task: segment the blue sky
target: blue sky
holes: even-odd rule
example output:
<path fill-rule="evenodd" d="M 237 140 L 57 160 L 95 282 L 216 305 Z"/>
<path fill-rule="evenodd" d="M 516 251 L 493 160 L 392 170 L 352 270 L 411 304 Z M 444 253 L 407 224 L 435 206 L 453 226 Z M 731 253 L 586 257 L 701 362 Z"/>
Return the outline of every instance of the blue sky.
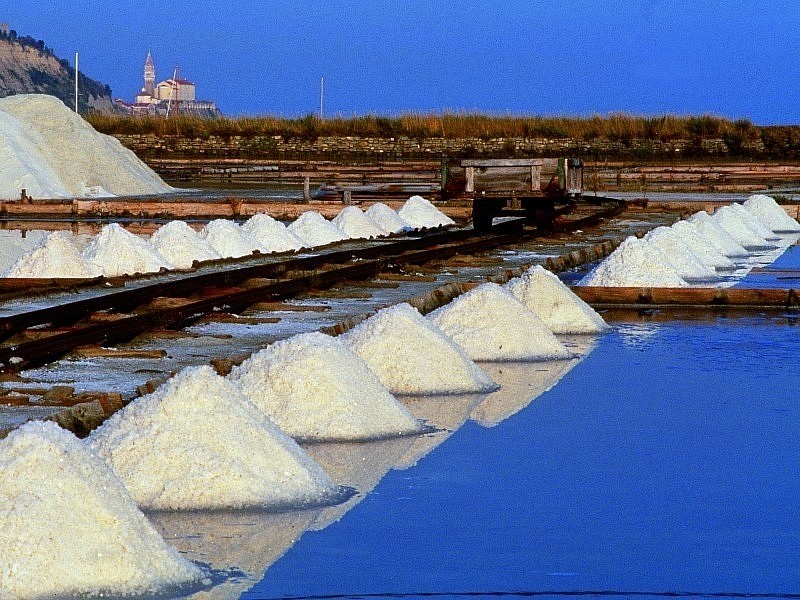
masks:
<path fill-rule="evenodd" d="M 758 124 L 792 124 L 800 122 L 800 1 L 776 1 L 603 1 L 349 0 L 115 0 L 15 0 L 0 8 L 0 18 L 19 34 L 42 40 L 61 57 L 72 61 L 77 49 L 82 72 L 111 86 L 114 96 L 131 100 L 142 84 L 143 63 L 148 50 L 153 53 L 158 81 L 171 76 L 176 63 L 182 76 L 196 83 L 198 98 L 216 101 L 225 114 L 301 116 L 319 109 L 320 77 L 325 77 L 325 116 L 347 116 L 372 113 L 391 115 L 412 111 L 444 111 L 581 116 L 619 112 L 647 115 L 708 113 L 735 119 L 744 117 Z"/>

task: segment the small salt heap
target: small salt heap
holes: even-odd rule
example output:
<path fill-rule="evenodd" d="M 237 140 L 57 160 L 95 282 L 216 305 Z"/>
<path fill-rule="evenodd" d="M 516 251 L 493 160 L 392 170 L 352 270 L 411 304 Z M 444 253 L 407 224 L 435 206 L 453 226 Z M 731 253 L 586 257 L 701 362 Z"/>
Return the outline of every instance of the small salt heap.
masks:
<path fill-rule="evenodd" d="M 47 237 L 51 232 L 39 230 L 29 230 L 24 232 L 19 230 L 0 230 L 0 272 L 8 270 L 23 256 L 29 253 L 42 244 Z"/>
<path fill-rule="evenodd" d="M 672 225 L 671 228 L 680 238 L 691 253 L 702 261 L 702 263 L 715 269 L 733 269 L 734 265 L 733 261 L 722 253 L 714 244 L 704 238 L 695 224 L 685 220 L 680 220 Z"/>
<path fill-rule="evenodd" d="M 761 237 L 768 241 L 780 239 L 780 236 L 778 236 L 764 223 L 760 219 L 756 214 L 746 209 L 742 204 L 736 203 L 729 204 L 729 206 L 740 215 L 743 221 Z"/>
<path fill-rule="evenodd" d="M 292 437 L 309 440 L 351 440 L 381 438 L 420 432 L 421 426 L 413 417 L 389 392 L 361 359 L 353 353 L 339 340 L 318 332 L 310 332 L 279 341 L 256 353 L 231 372 L 229 379 L 241 388 L 246 396 Z"/>
<path fill-rule="evenodd" d="M 382 228 L 370 217 L 363 212 L 356 206 L 345 206 L 340 212 L 332 221 L 335 226 L 351 239 L 368 239 L 380 237 L 386 235 L 388 232 Z"/>
<path fill-rule="evenodd" d="M 84 258 L 100 266 L 105 276 L 117 276 L 156 272 L 162 269 L 171 269 L 172 265 L 142 238 L 129 232 L 116 223 L 112 223 L 103 227 L 101 231 L 83 252 Z"/>
<path fill-rule="evenodd" d="M 442 226 L 453 225 L 455 222 L 443 213 L 429 201 L 421 196 L 415 195 L 408 199 L 398 211 L 398 216 L 405 221 L 415 229 L 434 228 Z"/>
<path fill-rule="evenodd" d="M 506 284 L 507 289 L 530 310 L 536 313 L 554 334 L 592 334 L 606 331 L 609 327 L 597 312 L 567 287 L 557 276 L 541 266 L 537 265 L 530 268 L 519 277 L 511 280 Z"/>
<path fill-rule="evenodd" d="M 345 343 L 364 360 L 391 393 L 424 395 L 437 394 L 476 393 L 491 391 L 498 386 L 467 356 L 466 352 L 435 325 L 406 302 L 380 310 L 342 336 Z"/>
<path fill-rule="evenodd" d="M 711 218 L 727 232 L 741 245 L 746 249 L 752 249 L 768 247 L 770 246 L 762 236 L 758 235 L 742 216 L 742 215 L 730 206 L 722 206 L 714 212 Z"/>
<path fill-rule="evenodd" d="M 186 368 L 152 393 L 136 400 L 114 415 L 87 438 L 92 447 L 114 470 L 140 505 L 150 509 L 183 510 L 258 507 L 281 507 L 320 502 L 337 494 L 338 489 L 325 472 L 290 438 L 273 423 L 230 382 L 216 374 L 210 366 Z"/>
<path fill-rule="evenodd" d="M 486 283 L 478 286 L 430 313 L 427 317 L 467 352 L 472 361 L 537 361 L 565 359 L 573 356 L 553 334 L 544 322 L 508 291 L 495 283 Z"/>
<path fill-rule="evenodd" d="M 18 259 L 14 265 L 4 272 L 3 277 L 16 278 L 92 278 L 101 276 L 103 272 L 101 267 L 85 259 L 70 240 L 70 235 L 65 232 L 54 232 L 42 241 L 40 245 Z"/>
<path fill-rule="evenodd" d="M 621 287 L 688 287 L 686 281 L 682 279 L 663 252 L 643 240 L 630 236 L 612 253 L 579 282 L 579 285 Z"/>
<path fill-rule="evenodd" d="M 743 258 L 749 256 L 749 252 L 740 244 L 705 211 L 699 211 L 688 217 L 687 221 L 696 226 L 701 236 L 716 247 L 722 254 L 730 258 Z"/>
<path fill-rule="evenodd" d="M 224 219 L 216 219 L 205 225 L 200 233 L 201 238 L 207 240 L 214 249 L 224 258 L 237 258 L 251 255 L 253 252 L 262 250 L 258 243 L 248 237 L 235 222 Z"/>
<path fill-rule="evenodd" d="M 772 197 L 760 194 L 750 196 L 743 204 L 744 208 L 766 225 L 772 232 L 793 233 L 800 232 L 800 225 L 796 220 L 789 216 L 786 212 Z"/>
<path fill-rule="evenodd" d="M 122 484 L 107 466 L 75 437 L 54 423 L 33 421 L 21 426 L 0 443 L 0 598 L 31 598 L 153 595 L 179 591 L 183 585 L 199 585 L 205 574 L 165 542 L 138 508 Z"/>
<path fill-rule="evenodd" d="M 153 233 L 149 241 L 150 245 L 163 256 L 177 269 L 188 269 L 192 267 L 194 261 L 204 261 L 218 259 L 222 257 L 207 240 L 202 238 L 196 231 L 183 221 L 176 220 L 168 222 Z"/>
<path fill-rule="evenodd" d="M 401 233 L 413 229 L 413 227 L 399 216 L 394 210 L 385 204 L 381 203 L 375 203 L 366 210 L 366 214 L 372 219 L 384 230 L 390 233 Z"/>
<path fill-rule="evenodd" d="M 242 231 L 251 239 L 267 252 L 284 252 L 298 250 L 302 248 L 304 244 L 296 235 L 289 231 L 283 223 L 264 213 L 257 213 L 247 220 L 241 227 Z"/>
<path fill-rule="evenodd" d="M 315 211 L 306 211 L 286 228 L 301 240 L 306 247 L 313 247 L 322 246 L 347 239 L 345 234 L 329 221 L 324 218 L 321 214 Z"/>
<path fill-rule="evenodd" d="M 688 249 L 684 240 L 673 228 L 661 226 L 650 231 L 644 236 L 644 240 L 652 246 L 662 251 L 668 259 L 670 263 L 684 280 L 708 280 L 718 278 L 713 268 L 706 265 Z"/>

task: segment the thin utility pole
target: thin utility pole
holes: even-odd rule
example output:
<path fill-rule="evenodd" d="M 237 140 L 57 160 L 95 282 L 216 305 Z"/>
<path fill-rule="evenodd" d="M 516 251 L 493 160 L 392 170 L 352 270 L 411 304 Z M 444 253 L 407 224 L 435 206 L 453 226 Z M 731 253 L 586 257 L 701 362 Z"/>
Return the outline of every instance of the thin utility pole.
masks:
<path fill-rule="evenodd" d="M 320 83 L 320 89 L 319 112 L 319 119 L 322 120 L 323 116 L 323 112 L 324 90 L 324 76 L 321 76 Z"/>
<path fill-rule="evenodd" d="M 75 53 L 75 80 L 74 84 L 75 96 L 74 100 L 75 110 L 76 113 L 79 113 L 78 96 L 78 78 L 79 60 L 79 56 L 77 50 Z"/>

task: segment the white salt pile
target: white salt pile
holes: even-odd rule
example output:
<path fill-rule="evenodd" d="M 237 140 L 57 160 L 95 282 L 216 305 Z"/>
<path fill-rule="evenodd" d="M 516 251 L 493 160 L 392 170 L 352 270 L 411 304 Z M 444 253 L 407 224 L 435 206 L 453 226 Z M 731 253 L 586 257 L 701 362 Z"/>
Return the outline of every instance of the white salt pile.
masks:
<path fill-rule="evenodd" d="M 318 332 L 297 335 L 277 342 L 252 356 L 231 372 L 229 379 L 240 388 L 249 399 L 260 408 L 280 427 L 292 437 L 309 440 L 349 440 L 381 438 L 420 432 L 422 427 L 405 408 L 392 396 L 366 364 L 339 340 Z"/>
<path fill-rule="evenodd" d="M 408 199 L 397 212 L 399 217 L 408 223 L 415 229 L 432 228 L 454 224 L 455 222 L 443 213 L 429 201 L 421 196 L 415 195 Z"/>
<path fill-rule="evenodd" d="M 121 483 L 106 465 L 71 434 L 53 423 L 30 422 L 10 433 L 0 446 L 0 598 L 63 598 L 88 595 L 117 597 L 161 593 L 188 584 L 198 584 L 204 576 L 203 572 L 167 544 L 139 510 Z"/>
<path fill-rule="evenodd" d="M 335 494 L 338 489 L 323 470 L 295 442 L 279 429 L 230 382 L 216 374 L 210 366 L 186 368 L 152 393 L 136 400 L 114 415 L 88 437 L 88 443 L 111 467 L 140 505 L 150 509 L 176 509 L 181 510 L 284 506 L 319 502 Z"/>
<path fill-rule="evenodd" d="M 267 252 L 282 252 L 298 250 L 304 246 L 303 242 L 282 223 L 264 213 L 257 213 L 242 224 L 241 229 L 245 234 Z"/>
<path fill-rule="evenodd" d="M 207 240 L 202 238 L 194 229 L 184 222 L 175 220 L 168 222 L 155 231 L 150 238 L 149 243 L 158 253 L 166 259 L 177 269 L 188 269 L 192 267 L 194 261 L 207 261 L 221 258 L 221 256 Z"/>
<path fill-rule="evenodd" d="M 743 221 L 761 237 L 767 240 L 777 240 L 781 238 L 778 236 L 764 223 L 760 219 L 756 214 L 746 209 L 742 204 L 736 203 L 729 204 L 729 206 L 740 215 Z"/>
<path fill-rule="evenodd" d="M 705 211 L 699 211 L 688 217 L 687 221 L 696 226 L 701 236 L 716 247 L 721 253 L 730 258 L 741 258 L 749 256 L 749 252 L 740 244 L 724 229 Z"/>
<path fill-rule="evenodd" d="M 734 264 L 732 260 L 726 256 L 712 243 L 703 237 L 694 223 L 684 220 L 680 220 L 672 225 L 671 228 L 679 237 L 682 241 L 687 249 L 704 264 L 715 269 L 730 269 L 734 268 Z"/>
<path fill-rule="evenodd" d="M 742 205 L 746 209 L 772 231 L 785 233 L 800 232 L 800 224 L 796 220 L 789 216 L 786 212 L 772 197 L 760 194 L 750 196 L 746 202 Z"/>
<path fill-rule="evenodd" d="M 351 239 L 368 239 L 380 237 L 389 233 L 381 227 L 357 206 L 345 206 L 332 221 L 335 226 Z"/>
<path fill-rule="evenodd" d="M 610 328 L 597 312 L 567 287 L 557 276 L 541 266 L 537 265 L 530 268 L 519 277 L 511 280 L 506 284 L 507 289 L 530 310 L 536 313 L 553 333 L 560 334 L 592 334 L 602 332 Z"/>
<path fill-rule="evenodd" d="M 391 208 L 385 204 L 381 203 L 375 203 L 366 210 L 366 214 L 384 230 L 390 233 L 400 233 L 414 229 L 411 225 L 403 219 Z"/>
<path fill-rule="evenodd" d="M 456 298 L 449 303 L 431 312 L 427 317 L 459 345 L 463 348 L 471 359 L 481 361 L 535 361 L 565 359 L 573 356 L 561 343 L 539 317 L 527 308 L 508 291 L 495 283 L 485 283 Z"/>
<path fill-rule="evenodd" d="M 329 221 L 324 218 L 321 214 L 315 211 L 307 211 L 301 215 L 286 228 L 300 239 L 306 247 L 322 246 L 347 239 L 345 234 Z"/>
<path fill-rule="evenodd" d="M 0 230 L 0 272 L 6 271 L 12 267 L 17 260 L 37 247 L 42 244 L 50 232 L 38 230 L 34 230 L 23 232 L 19 230 Z"/>
<path fill-rule="evenodd" d="M 156 174 L 115 138 L 97 132 L 77 114 L 55 97 L 36 94 L 22 94 L 0 98 L 0 198 L 18 199 L 23 188 L 34 198 L 84 197 L 95 195 L 131 195 L 168 193 L 175 190 L 163 182 Z"/>
<path fill-rule="evenodd" d="M 114 276 L 129 275 L 140 273 L 158 272 L 162 268 L 171 269 L 172 265 L 142 238 L 129 232 L 116 223 L 112 223 L 103 227 L 101 231 L 83 252 L 84 258 L 100 266 L 105 276 Z"/>
<path fill-rule="evenodd" d="M 643 240 L 630 236 L 610 255 L 580 281 L 579 285 L 599 286 L 636 287 L 688 287 L 686 281 L 682 279 L 663 252 Z"/>
<path fill-rule="evenodd" d="M 247 236 L 235 222 L 224 219 L 216 219 L 206 224 L 200 232 L 200 237 L 208 241 L 211 246 L 224 258 L 237 258 L 250 255 L 254 252 L 263 250 L 259 244 Z"/>
<path fill-rule="evenodd" d="M 477 393 L 491 391 L 498 386 L 467 356 L 466 352 L 435 325 L 406 302 L 381 310 L 341 336 L 345 343 L 364 360 L 381 381 L 392 393 L 426 395 L 435 394 Z"/>
<path fill-rule="evenodd" d="M 53 232 L 29 253 L 20 257 L 2 276 L 12 278 L 92 278 L 101 276 L 103 272 L 101 267 L 84 258 L 75 246 L 70 240 L 70 234 L 65 232 Z"/>
<path fill-rule="evenodd" d="M 768 247 L 769 243 L 750 226 L 748 221 L 743 218 L 742 215 L 730 206 L 722 206 L 715 211 L 711 217 L 720 226 L 738 243 L 746 249 Z"/>
<path fill-rule="evenodd" d="M 718 278 L 714 268 L 706 265 L 688 249 L 684 240 L 673 228 L 661 226 L 650 231 L 643 237 L 647 243 L 663 252 L 682 279 L 693 279 L 708 280 Z"/>

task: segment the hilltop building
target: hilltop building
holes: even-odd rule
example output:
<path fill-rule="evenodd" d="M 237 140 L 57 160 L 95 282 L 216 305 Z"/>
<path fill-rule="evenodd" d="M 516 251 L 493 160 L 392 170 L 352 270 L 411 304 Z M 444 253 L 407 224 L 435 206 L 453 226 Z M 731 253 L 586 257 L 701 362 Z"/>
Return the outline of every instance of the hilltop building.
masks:
<path fill-rule="evenodd" d="M 122 100 L 117 100 L 117 105 L 122 109 L 130 113 L 169 114 L 191 114 L 210 117 L 217 116 L 221 114 L 214 101 L 196 100 L 196 87 L 194 83 L 178 76 L 176 67 L 174 76 L 156 84 L 155 68 L 152 54 L 148 51 L 144 67 L 144 85 L 141 90 L 136 96 L 134 103 L 128 103 Z"/>

